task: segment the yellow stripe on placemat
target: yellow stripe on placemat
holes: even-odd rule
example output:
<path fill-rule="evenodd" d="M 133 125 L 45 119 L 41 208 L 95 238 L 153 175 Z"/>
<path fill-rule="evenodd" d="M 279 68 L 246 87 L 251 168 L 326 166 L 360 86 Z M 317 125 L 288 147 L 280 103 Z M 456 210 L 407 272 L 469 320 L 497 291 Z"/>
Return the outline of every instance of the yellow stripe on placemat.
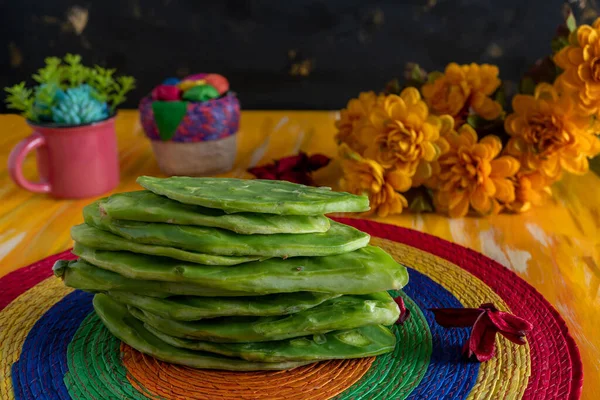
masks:
<path fill-rule="evenodd" d="M 499 309 L 503 311 L 510 311 L 507 305 L 490 287 L 467 271 L 444 259 L 409 246 L 389 240 L 373 237 L 370 243 L 381 247 L 392 255 L 399 262 L 424 274 L 445 288 L 451 293 L 466 307 L 477 307 L 484 303 L 492 303 Z M 518 399 L 523 397 L 531 372 L 531 365 L 529 345 L 518 346 L 497 334 L 496 343 L 496 356 L 489 361 L 481 363 L 477 380 L 468 397 L 470 399 L 486 399 L 495 398 Z"/>
<path fill-rule="evenodd" d="M 0 347 L 0 399 L 14 400 L 11 369 L 13 364 L 19 360 L 22 348 L 29 332 L 38 320 L 53 306 L 65 296 L 74 290 L 65 286 L 61 280 L 54 277 L 50 277 L 23 293 L 0 312 Z"/>

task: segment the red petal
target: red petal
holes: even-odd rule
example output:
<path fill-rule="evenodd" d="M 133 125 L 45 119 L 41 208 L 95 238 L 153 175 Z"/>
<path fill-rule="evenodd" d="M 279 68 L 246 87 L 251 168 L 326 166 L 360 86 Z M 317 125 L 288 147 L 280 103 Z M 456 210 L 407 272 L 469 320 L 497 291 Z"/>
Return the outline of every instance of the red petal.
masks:
<path fill-rule="evenodd" d="M 255 173 L 274 172 L 275 172 L 272 165 L 262 165 L 264 166 L 259 166 L 251 168 L 248 169 L 248 172 L 255 174 Z"/>
<path fill-rule="evenodd" d="M 487 361 L 491 359 L 495 356 L 495 341 L 496 329 L 486 329 L 476 345 L 477 347 L 473 350 L 474 354 L 478 361 L 483 362 Z"/>
<path fill-rule="evenodd" d="M 497 330 L 489 318 L 487 314 L 484 313 L 478 318 L 473 327 L 469 341 L 469 347 L 470 353 L 474 354 L 479 362 L 487 361 L 493 357 L 495 353 L 495 337 Z"/>
<path fill-rule="evenodd" d="M 301 165 L 306 164 L 307 158 L 306 153 L 299 153 L 298 155 L 294 156 L 285 157 L 280 159 L 276 162 L 276 167 L 277 173 L 281 173 L 295 169 L 303 169 Z"/>
<path fill-rule="evenodd" d="M 308 174 L 304 172 L 287 171 L 279 175 L 278 179 L 296 183 L 307 185 L 311 185 L 312 184 L 312 180 Z"/>
<path fill-rule="evenodd" d="M 437 323 L 444 327 L 470 327 L 476 322 L 479 316 L 483 314 L 483 311 L 479 309 L 467 308 L 434 308 L 430 309 L 434 314 Z"/>
<path fill-rule="evenodd" d="M 330 160 L 330 158 L 324 155 L 320 154 L 313 154 L 308 160 L 308 167 L 310 171 L 314 171 L 324 167 L 329 164 Z"/>
<path fill-rule="evenodd" d="M 262 175 L 258 177 L 259 179 L 274 180 L 278 180 L 278 178 L 276 174 L 269 172 L 265 172 L 267 173 L 263 173 Z"/>
<path fill-rule="evenodd" d="M 503 332 L 500 332 L 503 336 L 512 342 L 519 345 L 522 345 L 526 343 L 525 338 L 525 336 L 512 334 Z"/>
<path fill-rule="evenodd" d="M 506 333 L 514 335 L 522 336 L 533 329 L 532 324 L 525 320 L 521 318 L 506 312 L 497 311 L 493 312 L 489 312 L 488 314 L 491 321 L 498 329 L 502 333 Z"/>
<path fill-rule="evenodd" d="M 474 357 L 481 362 L 487 361 L 493 357 L 495 353 L 495 336 L 498 332 L 514 343 L 519 344 L 525 344 L 525 335 L 533 329 L 532 324 L 525 320 L 509 313 L 500 311 L 491 303 L 484 303 L 477 309 L 446 308 L 432 309 L 434 313 L 437 323 L 445 327 L 464 327 L 473 326 L 470 337 L 463 347 L 463 354 L 468 358 Z"/>
<path fill-rule="evenodd" d="M 473 356 L 473 354 L 470 349 L 470 343 L 469 339 L 463 344 L 462 351 L 463 356 L 467 359 L 471 359 Z"/>
<path fill-rule="evenodd" d="M 278 179 L 276 175 L 269 166 L 259 166 L 261 167 L 256 167 L 248 169 L 248 172 L 254 175 L 259 179 L 266 179 L 273 180 Z"/>
<path fill-rule="evenodd" d="M 498 311 L 498 309 L 493 305 L 495 304 L 489 303 L 484 303 L 478 308 L 488 311 Z"/>
<path fill-rule="evenodd" d="M 404 302 L 402 297 L 398 296 L 398 297 L 394 298 L 394 300 L 398 306 L 400 311 L 400 314 L 398 319 L 395 323 L 401 325 L 407 320 L 410 315 L 410 310 L 407 309 Z"/>

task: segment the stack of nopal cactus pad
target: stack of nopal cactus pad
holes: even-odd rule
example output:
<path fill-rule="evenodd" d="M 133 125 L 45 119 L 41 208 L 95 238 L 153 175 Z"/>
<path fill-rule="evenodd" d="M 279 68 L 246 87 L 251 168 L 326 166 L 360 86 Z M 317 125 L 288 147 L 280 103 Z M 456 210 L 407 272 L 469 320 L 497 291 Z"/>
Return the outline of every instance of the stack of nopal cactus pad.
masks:
<path fill-rule="evenodd" d="M 163 179 L 141 176 L 137 181 L 147 190 L 111 195 L 84 208 L 85 223 L 72 229 L 77 261 L 58 261 L 53 269 L 67 286 L 96 293 L 93 303 L 96 312 L 110 332 L 133 348 L 164 361 L 200 368 L 246 371 L 286 369 L 321 360 L 368 357 L 393 351 L 396 338 L 389 328 L 399 317 L 399 308 L 386 290 L 402 288 L 408 281 L 407 270 L 381 249 L 368 245 L 370 235 L 331 220 L 323 215 L 332 212 L 355 212 L 368 210 L 368 201 L 365 197 L 278 181 L 175 177 Z"/>

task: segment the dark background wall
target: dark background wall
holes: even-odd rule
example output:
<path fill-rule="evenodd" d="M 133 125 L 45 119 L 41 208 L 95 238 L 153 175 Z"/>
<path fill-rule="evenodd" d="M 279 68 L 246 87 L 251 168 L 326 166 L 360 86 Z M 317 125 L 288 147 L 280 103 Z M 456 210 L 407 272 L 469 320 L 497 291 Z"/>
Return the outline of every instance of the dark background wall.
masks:
<path fill-rule="evenodd" d="M 529 65 L 550 51 L 550 41 L 561 18 L 562 0 L 414 0 L 410 1 L 310 0 L 265 1 L 257 0 L 198 1 L 190 0 L 104 0 L 100 1 L 40 0 L 0 0 L 0 87 L 28 79 L 48 55 L 62 56 L 67 52 L 82 54 L 85 63 L 114 67 L 123 73 L 134 75 L 138 80 L 138 89 L 128 97 L 127 107 L 136 107 L 138 99 L 164 78 L 198 72 L 219 72 L 227 76 L 246 109 L 338 109 L 361 90 L 380 89 L 392 77 L 401 75 L 406 62 L 416 61 L 428 70 L 442 69 L 449 61 L 499 64 L 503 80 L 516 82 Z M 577 13 L 589 20 L 596 16 L 594 1 L 578 0 L 570 3 Z M 0 112 L 7 111 L 2 103 Z"/>

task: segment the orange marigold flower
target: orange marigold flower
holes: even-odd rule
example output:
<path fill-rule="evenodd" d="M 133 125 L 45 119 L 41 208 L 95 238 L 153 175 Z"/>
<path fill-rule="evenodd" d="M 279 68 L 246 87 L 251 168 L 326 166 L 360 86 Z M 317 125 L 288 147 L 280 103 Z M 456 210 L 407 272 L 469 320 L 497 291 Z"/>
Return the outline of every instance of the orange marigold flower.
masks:
<path fill-rule="evenodd" d="M 412 179 L 412 187 L 417 187 L 424 184 L 427 185 L 434 180 L 439 174 L 441 170 L 438 157 L 438 159 L 428 163 L 420 163 Z M 447 136 L 453 133 L 457 133 L 454 130 L 454 119 L 449 115 L 443 115 L 439 117 L 440 123 L 440 138 L 437 142 L 441 154 L 444 154 L 448 152 L 450 148 L 449 144 L 447 140 Z"/>
<path fill-rule="evenodd" d="M 339 149 L 343 176 L 340 183 L 343 190 L 356 194 L 369 196 L 371 210 L 367 214 L 371 214 L 376 213 L 379 217 L 384 217 L 388 215 L 401 213 L 403 209 L 408 206 L 406 198 L 397 192 L 395 185 L 399 183 L 397 180 L 398 176 L 392 173 L 386 175 L 383 167 L 373 160 L 364 158 L 350 148 L 346 144 L 342 144 Z"/>
<path fill-rule="evenodd" d="M 533 206 L 538 206 L 542 204 L 545 198 L 546 198 L 552 193 L 549 186 L 551 183 L 544 175 L 537 171 L 529 172 L 523 172 L 519 171 L 511 180 L 515 187 L 515 198 L 513 202 L 507 203 L 505 204 L 506 208 L 514 212 L 524 212 L 529 210 Z"/>
<path fill-rule="evenodd" d="M 411 187 L 411 178 L 418 172 L 426 177 L 419 179 L 426 179 L 431 169 L 428 164 L 435 161 L 447 146 L 444 139 L 440 137 L 439 132 L 441 125 L 440 118 L 429 114 L 428 106 L 421 99 L 420 93 L 414 88 L 405 88 L 400 95 L 389 95 L 373 109 L 368 118 L 358 128 L 358 134 L 361 138 L 361 143 L 367 144 L 364 156 L 376 161 L 386 169 L 392 169 L 407 179 L 403 181 Z"/>
<path fill-rule="evenodd" d="M 577 29 L 576 34 L 572 34 L 570 38 L 570 44 L 558 52 L 554 57 L 554 62 L 565 71 L 558 77 L 557 82 L 576 94 L 581 112 L 587 114 L 598 113 L 600 105 L 600 18 L 594 22 L 593 26 L 586 25 L 582 25 Z"/>
<path fill-rule="evenodd" d="M 563 169 L 576 174 L 582 174 L 588 171 L 588 157 L 592 157 L 600 152 L 600 140 L 594 134 L 591 118 L 580 114 L 573 96 L 569 94 L 559 94 L 555 87 L 546 83 L 539 83 L 536 88 L 534 95 L 516 95 L 513 99 L 513 105 L 514 113 L 508 116 L 505 122 L 505 130 L 512 136 L 506 147 L 506 153 L 519 159 L 525 172 L 534 171 L 539 171 L 550 180 L 555 180 L 559 178 Z"/>
<path fill-rule="evenodd" d="M 480 65 L 473 63 L 469 65 L 459 65 L 455 63 L 449 63 L 446 68 L 444 74 L 432 75 L 433 81 L 423 85 L 421 91 L 425 100 L 433 112 L 439 115 L 448 114 L 455 118 L 457 125 L 463 124 L 471 108 L 477 114 L 487 120 L 493 120 L 499 117 L 502 111 L 501 105 L 489 97 L 497 90 L 501 83 L 498 77 L 499 71 L 496 66 L 486 64 Z"/>
<path fill-rule="evenodd" d="M 485 137 L 478 141 L 477 132 L 469 125 L 465 124 L 456 132 L 449 133 L 446 137 L 451 149 L 438 160 L 442 171 L 427 183 L 434 189 L 434 204 L 439 211 L 445 211 L 452 217 L 461 217 L 467 214 L 470 206 L 480 214 L 498 213 L 501 209 L 501 203 L 512 203 L 515 198 L 515 190 L 514 185 L 509 178 L 513 177 L 519 169 L 520 165 L 516 159 L 510 156 L 498 156 L 503 148 L 499 137 L 491 135 Z"/>
<path fill-rule="evenodd" d="M 355 134 L 356 125 L 363 119 L 367 117 L 375 106 L 379 98 L 384 96 L 379 96 L 372 91 L 370 92 L 361 92 L 358 98 L 349 100 L 346 108 L 340 111 L 340 119 L 335 122 L 335 125 L 338 130 L 336 136 L 336 140 L 340 143 L 346 143 L 353 149 L 361 151 L 358 139 Z"/>

